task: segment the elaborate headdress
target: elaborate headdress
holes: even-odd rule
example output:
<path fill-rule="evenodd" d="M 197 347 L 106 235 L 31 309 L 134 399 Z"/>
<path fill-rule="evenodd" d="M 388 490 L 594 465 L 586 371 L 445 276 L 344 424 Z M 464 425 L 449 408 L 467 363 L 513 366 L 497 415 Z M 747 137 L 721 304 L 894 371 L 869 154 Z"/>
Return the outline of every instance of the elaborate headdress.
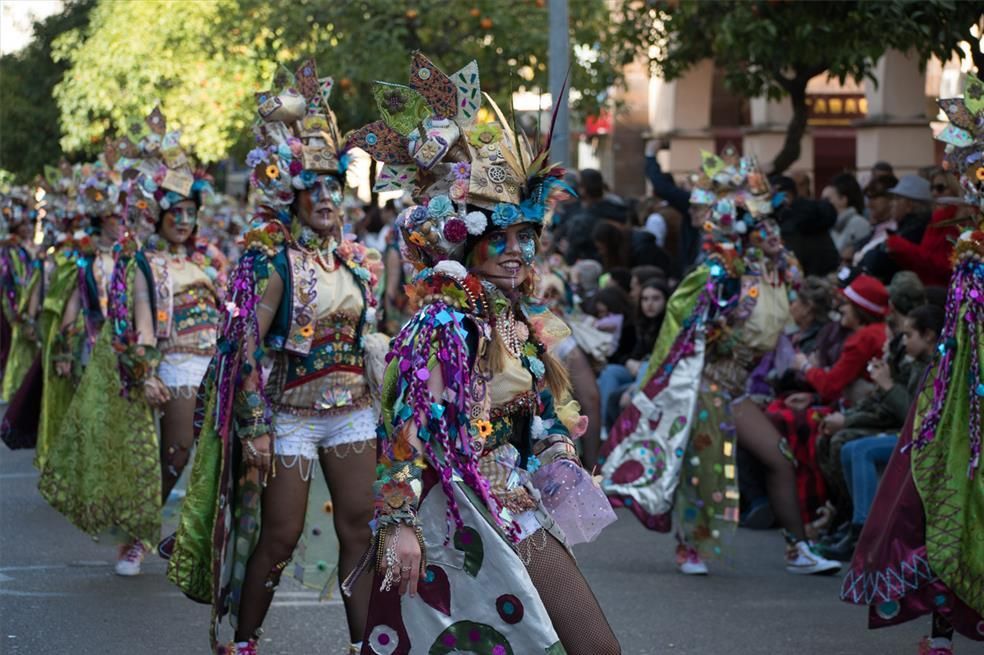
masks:
<path fill-rule="evenodd" d="M 978 210 L 977 222 L 982 224 L 984 215 L 984 82 L 972 74 L 966 73 L 963 98 L 940 99 L 938 103 L 951 122 L 935 138 L 947 144 L 945 149 L 944 168 L 959 176 L 959 183 L 964 195 L 964 201 Z"/>
<path fill-rule="evenodd" d="M 29 188 L 24 186 L 13 186 L 0 193 L 0 211 L 7 229 L 11 229 L 21 223 L 34 217 L 34 204 L 32 195 Z"/>
<path fill-rule="evenodd" d="M 333 84 L 332 77 L 319 78 L 314 59 L 304 62 L 293 75 L 281 65 L 274 78 L 271 90 L 256 94 L 259 119 L 254 127 L 257 145 L 247 156 L 246 163 L 251 169 L 250 184 L 258 193 L 256 200 L 258 211 L 286 223 L 290 221 L 290 208 L 297 190 L 311 189 L 319 175 L 332 174 L 343 180 L 348 161 L 335 116 L 328 103 Z"/>
<path fill-rule="evenodd" d="M 104 156 L 107 166 L 121 173 L 123 197 L 129 210 L 152 222 L 158 221 L 160 211 L 165 211 L 182 200 L 193 200 L 197 205 L 201 205 L 203 194 L 213 193 L 210 181 L 203 171 L 194 168 L 193 163 L 180 144 L 181 130 L 167 131 L 167 120 L 158 106 L 145 119 L 145 129 L 138 125 L 131 126 L 131 135 L 115 140 L 108 140 L 104 150 Z"/>
<path fill-rule="evenodd" d="M 563 169 L 548 163 L 550 135 L 536 152 L 522 132 L 514 131 L 490 97 L 485 97 L 495 119 L 480 124 L 478 116 L 482 101 L 477 64 L 473 61 L 449 77 L 419 52 L 412 56 L 409 85 L 376 82 L 373 92 L 382 119 L 361 128 L 348 137 L 350 146 L 359 146 L 384 165 L 374 189 L 378 191 L 409 191 L 418 206 L 403 211 L 398 219 L 409 259 L 419 267 L 432 266 L 445 259 L 462 259 L 468 237 L 481 237 L 493 225 L 498 228 L 525 222 L 542 225 L 551 189 L 562 184 Z"/>

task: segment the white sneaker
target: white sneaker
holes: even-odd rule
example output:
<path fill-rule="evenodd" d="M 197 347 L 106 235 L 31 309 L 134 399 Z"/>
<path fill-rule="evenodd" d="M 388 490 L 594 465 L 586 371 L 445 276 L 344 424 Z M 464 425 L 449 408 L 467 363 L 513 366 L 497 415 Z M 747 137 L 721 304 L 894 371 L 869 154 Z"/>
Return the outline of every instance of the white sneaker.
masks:
<path fill-rule="evenodd" d="M 677 562 L 679 571 L 685 575 L 708 575 L 709 571 L 706 564 L 695 549 L 686 546 L 682 546 L 677 548 Z"/>
<path fill-rule="evenodd" d="M 787 547 L 786 556 L 786 569 L 788 573 L 805 575 L 816 574 L 832 574 L 838 572 L 841 567 L 841 563 L 836 561 L 828 560 L 818 555 L 806 541 L 799 541 L 795 545 Z"/>
<path fill-rule="evenodd" d="M 115 571 L 117 575 L 128 577 L 136 576 L 140 574 L 142 561 L 146 553 L 146 549 L 143 544 L 138 539 L 128 544 L 121 546 L 117 562 L 115 566 Z"/>

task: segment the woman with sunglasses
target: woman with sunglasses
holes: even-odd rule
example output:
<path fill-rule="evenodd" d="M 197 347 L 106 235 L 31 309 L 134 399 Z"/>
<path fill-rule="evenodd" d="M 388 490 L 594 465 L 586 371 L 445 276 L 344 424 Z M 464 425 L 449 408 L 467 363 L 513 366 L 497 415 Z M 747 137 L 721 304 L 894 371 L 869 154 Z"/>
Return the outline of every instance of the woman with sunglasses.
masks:
<path fill-rule="evenodd" d="M 366 344 L 375 321 L 373 288 L 380 255 L 342 237 L 341 199 L 347 160 L 327 99 L 330 79 L 318 80 L 313 62 L 306 62 L 293 75 L 285 71 L 277 76 L 283 86 L 260 97 L 257 147 L 247 157 L 258 208 L 252 229 L 246 234 L 243 254 L 232 279 L 222 323 L 219 354 L 202 388 L 203 422 L 196 457 L 169 564 L 169 576 L 190 598 L 213 604 L 212 647 L 217 652 L 254 655 L 264 621 L 283 571 L 327 593 L 337 568 L 342 577 L 353 571 L 370 535 L 375 458 L 376 419 L 366 379 Z M 344 600 L 350 634 L 349 651 L 358 652 L 370 592 L 367 580 Z M 227 615 L 234 631 L 232 644 L 218 638 L 219 624 Z M 320 479 L 311 484 L 319 466 L 331 496 L 329 502 Z M 213 571 L 232 571 L 214 578 Z"/>
<path fill-rule="evenodd" d="M 137 164 L 122 176 L 129 181 L 126 204 L 140 220 L 152 222 L 155 231 L 141 245 L 130 229 L 121 239 L 109 288 L 108 317 L 93 348 L 92 356 L 56 437 L 60 447 L 50 453 L 39 484 L 43 497 L 77 526 L 94 536 L 111 529 L 125 538 L 118 555 L 116 573 L 122 576 L 137 576 L 149 545 L 160 540 L 161 509 L 187 462 L 193 442 L 196 391 L 216 347 L 218 310 L 224 285 L 225 259 L 215 248 L 196 238 L 196 221 L 203 194 L 212 192 L 209 181 L 192 170 L 178 143 L 179 133 L 166 131 L 166 120 L 157 108 L 146 118 L 150 132 L 140 140 Z"/>

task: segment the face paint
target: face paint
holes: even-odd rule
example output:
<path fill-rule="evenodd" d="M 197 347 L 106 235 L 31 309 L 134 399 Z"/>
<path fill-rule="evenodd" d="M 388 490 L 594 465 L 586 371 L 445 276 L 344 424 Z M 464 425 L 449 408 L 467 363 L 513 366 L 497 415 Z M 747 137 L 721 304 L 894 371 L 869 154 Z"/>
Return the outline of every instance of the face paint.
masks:
<path fill-rule="evenodd" d="M 323 176 L 318 178 L 313 187 L 310 189 L 312 206 L 316 206 L 320 202 L 327 200 L 337 206 L 341 203 L 342 199 L 341 186 L 335 178 L 328 176 Z"/>
<path fill-rule="evenodd" d="M 170 209 L 169 211 L 173 217 L 175 225 L 194 225 L 197 221 L 197 208 L 193 207 L 182 207 L 178 206 Z"/>
<path fill-rule="evenodd" d="M 536 240 L 535 233 L 532 229 L 521 231 L 517 236 L 521 254 L 522 260 L 525 265 L 530 265 L 533 263 L 536 251 Z"/>
<path fill-rule="evenodd" d="M 507 245 L 507 236 L 505 232 L 496 232 L 489 236 L 486 251 L 487 259 L 492 259 L 500 256 L 506 251 Z"/>

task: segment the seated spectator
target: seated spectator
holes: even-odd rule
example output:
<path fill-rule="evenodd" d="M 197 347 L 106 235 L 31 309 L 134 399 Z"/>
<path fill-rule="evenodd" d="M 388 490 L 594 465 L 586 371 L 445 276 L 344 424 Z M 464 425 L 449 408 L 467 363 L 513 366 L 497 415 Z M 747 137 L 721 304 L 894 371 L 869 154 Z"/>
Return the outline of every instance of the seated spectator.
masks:
<path fill-rule="evenodd" d="M 836 222 L 837 212 L 831 204 L 825 201 L 815 201 L 805 197 L 799 197 L 796 184 L 790 177 L 780 176 L 774 180 L 775 189 L 782 202 L 782 206 L 778 212 L 778 220 L 781 230 L 781 235 L 786 247 L 793 251 L 800 263 L 806 275 L 824 276 L 836 270 L 841 259 L 829 232 Z"/>
<path fill-rule="evenodd" d="M 885 320 L 890 311 L 888 290 L 879 280 L 866 275 L 859 275 L 842 293 L 847 301 L 842 306 L 841 324 L 851 332 L 845 342 L 838 360 L 829 368 L 813 366 L 807 356 L 799 353 L 794 361 L 794 367 L 802 371 L 806 380 L 817 393 L 824 405 L 837 401 L 851 383 L 867 376 L 866 365 L 872 358 L 881 354 L 887 335 Z"/>
<path fill-rule="evenodd" d="M 892 218 L 897 224 L 896 234 L 915 245 L 921 241 L 930 219 L 930 208 L 932 200 L 929 181 L 917 175 L 906 175 L 901 178 L 896 186 L 890 189 Z M 900 268 L 887 253 L 884 243 L 867 252 L 860 262 L 860 267 L 867 273 L 886 283 Z"/>
<path fill-rule="evenodd" d="M 871 234 L 872 229 L 871 225 L 864 215 L 864 197 L 860 186 L 854 176 L 848 173 L 843 173 L 834 177 L 828 186 L 823 189 L 821 197 L 829 202 L 838 212 L 836 222 L 829 232 L 842 259 L 849 260 L 852 256 L 855 248 Z"/>
<path fill-rule="evenodd" d="M 605 184 L 600 172 L 593 169 L 583 169 L 579 175 L 579 195 L 577 199 L 564 206 L 564 216 L 559 217 L 556 238 L 566 243 L 565 257 L 568 264 L 572 264 L 581 259 L 599 259 L 592 238 L 593 230 L 598 223 L 608 220 L 623 224 L 628 222 L 628 207 L 618 199 L 612 196 L 606 196 Z"/>
<path fill-rule="evenodd" d="M 599 290 L 591 301 L 589 313 L 595 317 L 594 326 L 598 329 L 615 335 L 616 345 L 615 351 L 609 358 L 609 363 L 624 364 L 635 348 L 636 336 L 633 320 L 634 316 L 628 294 L 616 286 L 608 286 Z"/>
<path fill-rule="evenodd" d="M 799 289 L 795 291 L 795 296 L 790 303 L 790 316 L 796 326 L 796 330 L 790 337 L 793 346 L 797 352 L 809 355 L 814 351 L 820 331 L 829 321 L 829 316 L 832 305 L 831 300 L 832 292 L 829 284 L 822 278 L 810 276 L 804 279 Z"/>
<path fill-rule="evenodd" d="M 629 294 L 633 303 L 638 303 L 642 287 L 647 282 L 654 279 L 660 281 L 668 287 L 666 272 L 656 266 L 648 265 L 641 266 L 633 267 L 631 271 Z"/>
<path fill-rule="evenodd" d="M 954 242 L 960 233 L 960 226 L 952 222 L 961 211 L 967 211 L 965 207 L 954 204 L 938 204 L 932 214 L 930 222 L 921 239 L 916 243 L 900 235 L 891 235 L 886 239 L 885 248 L 888 255 L 896 265 L 915 272 L 926 286 L 947 287 L 952 270 L 951 257 Z M 947 197 L 949 199 L 960 198 L 963 194 L 954 176 L 938 168 L 931 177 L 931 192 L 936 203 Z"/>
<path fill-rule="evenodd" d="M 581 260 L 574 264 L 571 269 L 570 280 L 574 293 L 577 297 L 575 302 L 583 304 L 589 302 L 597 292 L 599 288 L 600 278 L 603 272 L 602 266 L 598 261 L 592 260 Z"/>
<path fill-rule="evenodd" d="M 868 253 L 884 243 L 890 233 L 896 230 L 898 226 L 892 215 L 892 195 L 888 192 L 898 184 L 898 180 L 891 175 L 883 175 L 871 180 L 865 188 L 864 195 L 867 203 L 868 217 L 873 229 L 866 240 L 855 250 L 852 260 L 854 266 L 859 266 L 864 258 Z"/>
<path fill-rule="evenodd" d="M 888 461 L 898 439 L 897 433 L 904 423 L 926 370 L 929 365 L 945 320 L 945 310 L 933 305 L 923 305 L 910 312 L 903 322 L 902 341 L 908 360 L 906 366 L 894 371 L 886 360 L 878 358 L 871 361 L 871 375 L 878 390 L 869 400 L 843 413 L 834 413 L 827 416 L 823 425 L 824 434 L 834 441 L 842 442 L 839 459 L 840 467 L 827 484 L 842 488 L 853 504 L 850 525 L 843 537 L 821 548 L 825 557 L 846 561 L 850 560 L 877 488 L 880 470 Z"/>
<path fill-rule="evenodd" d="M 636 308 L 636 321 L 635 326 L 636 342 L 627 360 L 622 364 L 610 363 L 603 369 L 598 381 L 602 402 L 602 414 L 606 429 L 610 428 L 620 413 L 621 407 L 628 404 L 625 394 L 629 388 L 637 388 L 645 373 L 645 367 L 651 354 L 665 315 L 666 303 L 670 294 L 665 284 L 658 280 L 649 280 L 643 284 Z"/>
<path fill-rule="evenodd" d="M 880 177 L 889 176 L 893 178 L 895 177 L 893 168 L 891 164 L 885 161 L 878 161 L 872 166 L 871 173 L 871 179 L 875 179 Z"/>
<path fill-rule="evenodd" d="M 608 221 L 600 221 L 595 226 L 591 235 L 603 266 L 608 270 L 621 266 L 634 267 L 644 265 L 655 265 L 666 271 L 673 266 L 668 254 L 657 245 L 652 234 L 644 230 Z"/>

